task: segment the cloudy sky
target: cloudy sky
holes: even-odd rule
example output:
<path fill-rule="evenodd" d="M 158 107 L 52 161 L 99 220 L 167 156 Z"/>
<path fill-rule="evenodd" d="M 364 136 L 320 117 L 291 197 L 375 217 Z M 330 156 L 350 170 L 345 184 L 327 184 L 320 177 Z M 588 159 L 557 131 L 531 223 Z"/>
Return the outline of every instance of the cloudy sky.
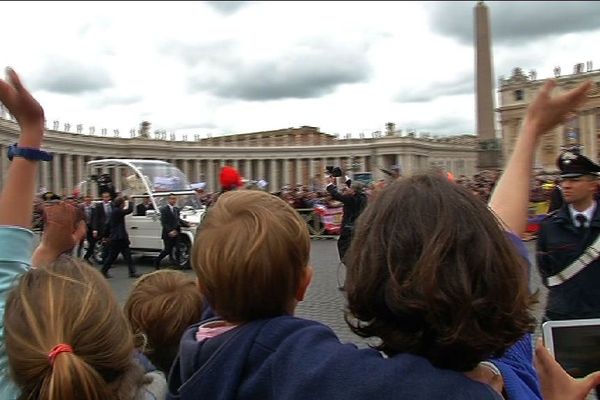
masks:
<path fill-rule="evenodd" d="M 55 120 L 75 126 L 118 129 L 124 134 L 147 119 L 153 128 L 181 134 L 220 135 L 310 125 L 320 127 L 323 132 L 356 135 L 385 129 L 385 122 L 393 122 L 401 129 L 414 129 L 441 135 L 474 132 L 474 79 L 473 2 L 197 2 L 2 2 L 0 65 L 13 65 L 44 106 L 50 127 Z M 592 2 L 487 2 L 491 15 L 495 76 L 509 76 L 514 66 L 536 70 L 539 78 L 551 77 L 554 66 L 560 65 L 564 73 L 571 72 L 575 63 L 593 61 L 595 70 L 600 68 L 600 4 Z"/>

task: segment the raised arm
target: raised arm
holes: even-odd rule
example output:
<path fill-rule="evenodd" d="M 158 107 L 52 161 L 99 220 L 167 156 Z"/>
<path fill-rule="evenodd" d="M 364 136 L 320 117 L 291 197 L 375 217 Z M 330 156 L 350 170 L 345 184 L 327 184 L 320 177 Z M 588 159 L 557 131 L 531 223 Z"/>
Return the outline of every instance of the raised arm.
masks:
<path fill-rule="evenodd" d="M 27 228 L 31 227 L 36 178 L 38 161 L 31 161 L 21 157 L 15 157 L 12 161 L 5 179 L 0 201 L 0 225 L 13 225 Z M 19 147 L 40 149 L 44 131 L 44 112 L 40 105 L 23 86 L 18 76 L 12 69 L 8 68 L 7 72 L 8 82 L 0 79 L 0 100 L 19 123 L 21 130 L 18 142 Z M 6 154 L 0 154 L 1 157 L 6 157 Z"/>
<path fill-rule="evenodd" d="M 505 229 L 519 235 L 525 231 L 527 220 L 527 214 L 531 175 L 533 168 L 534 156 L 540 137 L 575 115 L 576 109 L 585 101 L 592 82 L 586 82 L 560 95 L 552 96 L 551 92 L 556 86 L 555 81 L 549 80 L 543 86 L 534 100 L 529 106 L 512 154 L 509 159 L 504 172 L 499 180 L 491 197 L 489 204 L 490 209 L 497 215 L 503 224 Z"/>

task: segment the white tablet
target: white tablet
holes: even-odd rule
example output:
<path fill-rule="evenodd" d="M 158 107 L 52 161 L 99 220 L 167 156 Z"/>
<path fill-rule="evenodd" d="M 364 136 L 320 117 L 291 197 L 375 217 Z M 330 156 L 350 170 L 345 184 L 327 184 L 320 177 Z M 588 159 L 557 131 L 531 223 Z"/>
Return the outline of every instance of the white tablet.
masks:
<path fill-rule="evenodd" d="M 572 376 L 576 378 L 583 377 L 592 372 L 600 371 L 600 319 L 582 319 L 578 320 L 572 320 L 550 321 L 543 323 L 542 328 L 545 345 L 554 356 L 558 363 Z"/>

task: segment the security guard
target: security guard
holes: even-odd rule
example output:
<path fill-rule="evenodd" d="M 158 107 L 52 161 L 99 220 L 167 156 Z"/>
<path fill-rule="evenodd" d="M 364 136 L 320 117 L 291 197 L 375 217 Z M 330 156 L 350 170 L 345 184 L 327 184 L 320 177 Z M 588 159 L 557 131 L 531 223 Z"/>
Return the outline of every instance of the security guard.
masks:
<path fill-rule="evenodd" d="M 549 288 L 545 316 L 545 320 L 600 318 L 600 291 L 597 286 L 600 281 L 600 208 L 594 197 L 598 189 L 600 166 L 572 149 L 561 154 L 557 162 L 560 173 L 560 185 L 564 201 L 563 206 L 549 214 L 541 224 L 537 245 L 537 264 L 545 285 Z"/>

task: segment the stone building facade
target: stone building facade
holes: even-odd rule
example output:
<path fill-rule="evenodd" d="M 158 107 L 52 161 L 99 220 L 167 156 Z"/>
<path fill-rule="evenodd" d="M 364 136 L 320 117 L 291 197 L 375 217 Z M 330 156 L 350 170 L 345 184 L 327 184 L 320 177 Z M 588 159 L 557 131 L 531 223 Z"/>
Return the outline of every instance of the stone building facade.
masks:
<path fill-rule="evenodd" d="M 597 163 L 600 159 L 600 148 L 598 144 L 600 136 L 600 70 L 593 70 L 591 62 L 587 62 L 585 66 L 581 63 L 574 66 L 573 74 L 567 75 L 562 75 L 559 67 L 555 68 L 554 77 L 558 84 L 557 91 L 570 89 L 586 80 L 592 80 L 595 84 L 584 107 L 578 111 L 577 117 L 558 127 L 554 131 L 543 136 L 541 144 L 536 155 L 536 167 L 544 171 L 557 171 L 556 160 L 562 148 L 575 145 L 581 146 L 582 153 Z M 534 70 L 526 74 L 519 68 L 514 68 L 511 78 L 499 78 L 499 106 L 498 110 L 502 134 L 504 160 L 506 161 L 512 151 L 528 105 L 543 84 L 546 79 L 537 79 L 537 75 Z"/>
<path fill-rule="evenodd" d="M 87 135 L 78 127 L 79 133 L 60 131 L 56 122 L 53 129 L 48 129 L 45 136 L 44 148 L 55 153 L 54 161 L 41 163 L 39 178 L 39 187 L 61 194 L 69 194 L 81 182 L 87 179 L 86 163 L 92 160 L 108 158 L 152 159 L 163 160 L 173 163 L 189 177 L 190 182 L 206 182 L 208 191 L 218 190 L 218 174 L 221 166 L 231 165 L 237 168 L 245 178 L 255 180 L 263 179 L 269 182 L 268 190 L 275 191 L 287 184 L 308 184 L 313 176 L 324 171 L 326 165 L 337 165 L 347 170 L 374 173 L 376 179 L 384 177 L 380 169 L 400 164 L 405 174 L 428 169 L 433 166 L 441 167 L 457 176 L 463 175 L 470 176 L 476 172 L 477 160 L 477 137 L 467 135 L 443 138 L 418 138 L 413 135 L 402 136 L 392 129 L 373 138 L 340 139 L 333 135 L 320 132 L 319 128 L 307 126 L 270 131 L 206 138 L 195 137 L 194 141 L 161 138 L 141 137 L 132 131 L 129 138 L 120 136 L 116 130 L 111 137 L 105 129 L 100 136 L 91 130 Z M 0 171 L 3 178 L 9 165 L 6 155 L 8 145 L 16 142 L 18 137 L 18 125 L 7 114 L 0 118 Z M 119 178 L 116 173 L 113 179 L 119 188 Z"/>

